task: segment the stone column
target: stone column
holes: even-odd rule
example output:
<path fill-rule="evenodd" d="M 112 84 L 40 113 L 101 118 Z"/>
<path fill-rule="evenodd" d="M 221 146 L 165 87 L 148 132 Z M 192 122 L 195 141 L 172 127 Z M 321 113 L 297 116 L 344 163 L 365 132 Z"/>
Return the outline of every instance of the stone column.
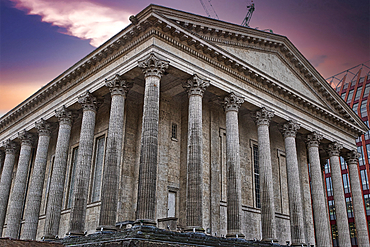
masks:
<path fill-rule="evenodd" d="M 74 192 L 72 196 L 72 204 L 70 218 L 70 226 L 69 235 L 84 235 L 87 202 L 89 182 L 92 159 L 94 140 L 94 133 L 97 109 L 101 102 L 88 91 L 78 97 L 78 102 L 82 105 L 83 113 L 81 127 L 77 162 L 75 174 L 76 174 L 76 179 L 74 185 Z"/>
<path fill-rule="evenodd" d="M 204 231 L 203 226 L 203 192 L 202 188 L 203 184 L 203 166 L 202 147 L 203 143 L 202 132 L 202 99 L 204 92 L 209 85 L 209 81 L 200 78 L 196 75 L 193 75 L 190 79 L 183 83 L 183 87 L 187 91 L 189 99 L 188 118 L 188 129 L 187 152 L 187 189 L 186 212 L 186 230 L 191 230 Z"/>
<path fill-rule="evenodd" d="M 60 109 L 55 111 L 57 117 L 59 121 L 59 127 L 57 140 L 55 154 L 54 162 L 50 184 L 50 188 L 48 198 L 45 223 L 44 230 L 44 238 L 54 238 L 58 235 L 61 212 L 66 169 L 67 163 L 67 157 L 70 137 L 72 125 L 72 112 L 68 110 L 64 106 Z"/>
<path fill-rule="evenodd" d="M 319 144 L 323 137 L 316 132 L 312 132 L 311 134 L 307 135 L 307 144 L 311 175 L 311 191 L 313 207 L 316 242 L 317 246 L 332 246 L 331 233 L 329 222 L 327 215 L 326 201 L 322 177 L 323 179 L 322 172 L 320 163 L 319 148 Z"/>
<path fill-rule="evenodd" d="M 242 205 L 241 192 L 240 169 L 239 134 L 238 117 L 238 113 L 240 106 L 245 100 L 241 97 L 237 97 L 234 93 L 230 93 L 224 100 L 224 104 L 226 115 L 226 155 L 227 177 L 227 237 L 240 238 L 244 237 L 241 231 L 242 219 Z"/>
<path fill-rule="evenodd" d="M 132 85 L 132 83 L 127 82 L 122 78 L 124 77 L 117 74 L 112 78 L 108 80 L 106 78 L 105 83 L 111 93 L 111 104 L 107 144 L 103 176 L 101 199 L 101 206 L 99 224 L 98 229 L 115 230 L 115 226 L 117 210 L 118 197 L 119 169 L 121 161 L 121 155 L 123 139 L 124 111 L 125 99 L 128 92 Z"/>
<path fill-rule="evenodd" d="M 369 247 L 369 238 L 367 226 L 366 216 L 364 208 L 364 204 L 359 175 L 358 168 L 358 158 L 360 155 L 355 149 L 347 154 L 347 161 L 349 172 L 351 187 L 352 199 L 356 226 L 358 245 L 360 247 Z"/>
<path fill-rule="evenodd" d="M 269 127 L 270 119 L 274 116 L 273 112 L 263 107 L 261 110 L 255 112 L 254 116 L 258 130 L 258 147 L 259 153 L 260 175 L 261 210 L 262 237 L 262 241 L 276 241 L 276 232 L 275 209 L 274 200 L 273 183 L 272 172 L 271 155 L 270 144 L 269 131 Z"/>
<path fill-rule="evenodd" d="M 159 103 L 160 84 L 160 80 L 164 71 L 168 68 L 169 61 L 162 60 L 152 53 L 145 59 L 138 62 L 138 65 L 143 71 L 145 79 L 145 84 L 144 101 L 142 122 L 141 145 L 138 190 L 137 207 L 136 215 L 137 223 L 149 224 L 156 225 L 155 216 L 156 192 L 156 182 L 158 142 Z"/>
<path fill-rule="evenodd" d="M 50 124 L 42 119 L 34 124 L 38 132 L 39 136 L 38 143 L 35 160 L 34 167 L 32 174 L 29 190 L 27 197 L 27 201 L 24 215 L 25 221 L 21 235 L 21 239 L 36 239 L 37 229 L 38 225 L 40 208 L 44 183 L 48 149 L 50 140 Z"/>
<path fill-rule="evenodd" d="M 305 243 L 305 238 L 304 217 L 302 203 L 301 190 L 300 185 L 298 160 L 297 156 L 296 143 L 296 134 L 300 127 L 300 125 L 294 121 L 291 120 L 283 125 L 283 133 L 285 142 L 286 160 L 287 169 L 288 185 L 289 203 L 290 215 L 291 237 L 291 242 L 293 246 L 300 246 Z"/>
<path fill-rule="evenodd" d="M 16 143 L 8 139 L 5 143 L 5 157 L 3 170 L 1 175 L 0 186 L 0 236 L 2 236 L 2 234 L 6 213 L 7 211 L 8 201 L 10 190 L 12 179 L 13 170 L 15 162 L 15 155 L 17 147 Z"/>
<path fill-rule="evenodd" d="M 341 172 L 340 157 L 339 159 L 340 150 L 343 148 L 342 145 L 336 142 L 332 142 L 334 143 L 329 144 L 327 150 L 330 158 L 331 172 L 333 187 L 334 198 L 336 213 L 336 220 L 338 231 L 338 238 L 339 246 L 347 247 L 351 247 L 350 233 L 349 229 L 347 211 L 345 198 L 344 193 L 342 176 Z"/>
<path fill-rule="evenodd" d="M 17 169 L 13 188 L 10 200 L 6 232 L 5 236 L 10 238 L 19 239 L 19 231 L 22 218 L 23 209 L 24 205 L 25 193 L 26 186 L 29 166 L 31 154 L 33 141 L 33 135 L 25 130 L 18 133 L 18 137 L 21 141 L 21 145 Z"/>

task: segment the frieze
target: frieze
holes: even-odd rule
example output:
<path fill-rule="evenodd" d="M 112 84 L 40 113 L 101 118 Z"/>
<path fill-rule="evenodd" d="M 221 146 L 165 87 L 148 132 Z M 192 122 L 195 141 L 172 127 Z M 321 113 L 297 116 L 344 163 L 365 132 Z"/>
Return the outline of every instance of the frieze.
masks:
<path fill-rule="evenodd" d="M 268 93 L 293 106 L 299 105 L 304 106 L 299 109 L 314 117 L 320 116 L 326 120 L 330 120 L 343 127 L 348 128 L 355 133 L 362 133 L 359 127 L 355 126 L 314 104 L 297 96 L 289 90 L 282 87 L 253 71 L 235 61 L 235 59 L 227 57 L 214 49 L 204 41 L 200 41 L 185 33 L 181 30 L 172 26 L 174 24 L 159 20 L 155 13 L 146 20 L 134 26 L 129 26 L 127 31 L 119 38 L 114 42 L 98 52 L 84 63 L 80 65 L 81 69 L 71 72 L 44 89 L 37 95 L 21 106 L 0 122 L 0 131 L 4 129 L 7 125 L 23 116 L 23 117 L 32 113 L 29 108 L 34 107 L 41 103 L 49 102 L 62 93 L 87 78 L 126 53 L 135 46 L 145 41 L 154 35 L 159 37 L 196 57 L 203 59 L 212 65 L 222 69 L 226 71 L 233 76 L 247 82 L 261 90 Z M 147 32 L 140 36 L 139 35 L 143 30 L 147 30 L 149 27 L 153 27 Z M 166 29 L 166 35 L 156 28 Z M 347 113 L 344 117 L 351 118 Z M 243 74 L 251 79 L 245 78 Z M 262 42 L 257 40 L 252 42 Z M 134 37 L 135 41 L 131 41 Z M 333 103 L 336 100 L 332 99 Z M 201 53 L 197 52 L 198 49 Z"/>

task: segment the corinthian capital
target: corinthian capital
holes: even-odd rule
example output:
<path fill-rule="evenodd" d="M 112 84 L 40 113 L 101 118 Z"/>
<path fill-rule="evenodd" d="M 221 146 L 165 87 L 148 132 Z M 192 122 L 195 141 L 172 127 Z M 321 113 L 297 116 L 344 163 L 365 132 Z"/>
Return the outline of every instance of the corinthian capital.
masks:
<path fill-rule="evenodd" d="M 320 143 L 323 138 L 323 136 L 317 132 L 315 131 L 307 135 L 306 140 L 306 141 L 308 148 L 313 147 L 319 147 L 319 145 Z"/>
<path fill-rule="evenodd" d="M 227 96 L 226 96 L 223 103 L 224 103 L 224 107 L 226 112 L 229 111 L 239 111 L 240 106 L 244 103 L 244 98 L 240 97 L 236 95 L 232 92 Z"/>
<path fill-rule="evenodd" d="M 59 110 L 55 110 L 55 114 L 58 119 L 60 124 L 65 124 L 72 125 L 72 112 L 69 110 L 63 105 Z"/>
<path fill-rule="evenodd" d="M 82 107 L 83 111 L 92 111 L 96 112 L 102 102 L 100 99 L 98 99 L 92 94 L 88 91 L 85 92 L 85 93 L 78 97 L 78 103 L 80 103 Z"/>
<path fill-rule="evenodd" d="M 256 111 L 253 116 L 254 116 L 255 120 L 257 126 L 262 125 L 269 125 L 271 119 L 274 115 L 273 111 L 269 110 L 268 110 L 264 107 L 260 110 Z"/>
<path fill-rule="evenodd" d="M 182 86 L 188 92 L 188 96 L 195 95 L 203 96 L 203 94 L 207 87 L 210 85 L 209 80 L 203 79 L 194 74 L 191 78 L 184 82 Z"/>
<path fill-rule="evenodd" d="M 339 156 L 340 152 L 340 151 L 343 147 L 342 145 L 337 142 L 333 142 L 329 144 L 327 148 L 327 151 L 330 157 L 335 156 Z"/>
<path fill-rule="evenodd" d="M 362 155 L 356 151 L 358 150 L 353 150 L 349 152 L 348 152 L 346 156 L 346 160 L 348 164 L 353 164 L 357 165 L 358 158 Z"/>
<path fill-rule="evenodd" d="M 21 143 L 22 147 L 23 145 L 27 145 L 32 146 L 34 139 L 34 138 L 33 134 L 32 134 L 25 130 L 21 130 L 23 131 L 18 132 L 18 137 L 21 141 Z"/>
<path fill-rule="evenodd" d="M 132 82 L 128 82 L 125 80 L 124 80 L 122 75 L 116 74 L 116 75 L 109 79 L 105 79 L 105 84 L 109 89 L 111 93 L 112 97 L 114 95 L 121 95 L 125 98 L 127 94 L 130 89 L 132 88 L 133 84 Z"/>
<path fill-rule="evenodd" d="M 287 123 L 283 124 L 282 132 L 285 138 L 288 137 L 294 137 L 295 139 L 297 131 L 300 129 L 300 125 L 295 121 L 293 120 L 289 120 Z"/>
<path fill-rule="evenodd" d="M 40 137 L 41 136 L 50 136 L 51 132 L 51 127 L 50 123 L 49 123 L 43 119 L 41 118 L 40 120 L 35 123 L 35 126 L 38 131 Z"/>
<path fill-rule="evenodd" d="M 12 141 L 9 139 L 4 142 L 4 143 L 6 154 L 15 154 L 17 148 L 17 144 L 13 141 Z"/>
<path fill-rule="evenodd" d="M 159 59 L 154 53 L 152 53 L 148 56 L 150 57 L 145 58 L 144 60 L 138 61 L 138 67 L 140 67 L 141 68 L 143 72 L 145 77 L 152 76 L 156 76 L 160 78 L 165 70 L 167 69 L 169 65 L 169 61 Z"/>

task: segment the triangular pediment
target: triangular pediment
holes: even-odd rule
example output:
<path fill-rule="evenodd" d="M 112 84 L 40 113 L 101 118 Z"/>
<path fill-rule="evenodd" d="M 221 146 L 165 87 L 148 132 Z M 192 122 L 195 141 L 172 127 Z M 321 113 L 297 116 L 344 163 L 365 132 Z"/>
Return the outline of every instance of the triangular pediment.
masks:
<path fill-rule="evenodd" d="M 308 85 L 295 74 L 294 73 L 291 68 L 286 65 L 278 54 L 252 49 L 240 48 L 233 46 L 220 44 L 216 44 L 233 55 L 239 58 L 247 63 L 251 65 L 290 88 L 313 101 L 319 105 L 324 106 L 324 104 L 318 93 L 316 92 Z"/>

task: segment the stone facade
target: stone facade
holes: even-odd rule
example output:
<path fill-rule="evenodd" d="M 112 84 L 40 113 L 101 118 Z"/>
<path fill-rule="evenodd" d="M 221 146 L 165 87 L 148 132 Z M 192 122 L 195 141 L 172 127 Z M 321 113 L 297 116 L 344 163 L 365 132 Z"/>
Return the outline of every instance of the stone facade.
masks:
<path fill-rule="evenodd" d="M 219 237 L 236 238 L 243 243 L 242 239 L 298 245 L 331 246 L 320 159 L 330 158 L 339 166 L 338 155 L 351 154 L 351 164 L 357 162 L 354 153 L 356 137 L 368 129 L 290 42 L 287 38 L 154 5 L 150 6 L 131 19 L 133 23 L 0 119 L 0 158 L 2 170 L 0 182 L 0 226 L 3 236 L 25 239 L 35 239 L 77 236 L 99 232 L 122 230 L 122 226 L 150 227 L 158 226 L 178 231 L 191 231 L 177 236 L 211 236 L 208 241 L 225 241 Z M 360 201 L 353 195 L 356 218 L 364 214 Z M 360 218 L 357 225 L 362 241 L 366 242 L 367 235 Z M 25 135 L 37 136 L 38 143 L 32 147 Z M 339 239 L 347 240 L 349 232 L 344 229 L 340 231 Z M 342 148 L 333 152 L 334 143 Z M 59 126 L 51 130 L 49 125 Z"/>

